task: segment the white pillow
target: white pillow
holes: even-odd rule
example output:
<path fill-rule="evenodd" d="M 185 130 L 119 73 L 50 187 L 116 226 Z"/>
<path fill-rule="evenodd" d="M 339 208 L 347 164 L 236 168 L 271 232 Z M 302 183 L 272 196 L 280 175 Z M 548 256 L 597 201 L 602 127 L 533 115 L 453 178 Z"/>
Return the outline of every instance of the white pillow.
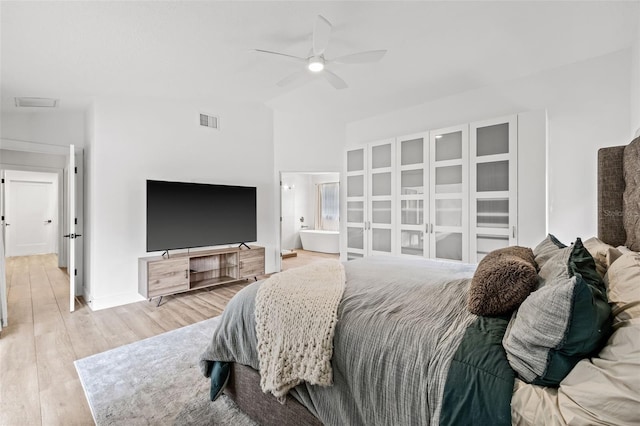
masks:
<path fill-rule="evenodd" d="M 607 296 L 612 309 L 612 314 L 614 318 L 613 324 L 615 328 L 625 321 L 634 318 L 640 318 L 640 253 L 630 252 L 623 255 L 614 262 L 609 268 L 604 278 L 605 285 L 607 289 Z"/>

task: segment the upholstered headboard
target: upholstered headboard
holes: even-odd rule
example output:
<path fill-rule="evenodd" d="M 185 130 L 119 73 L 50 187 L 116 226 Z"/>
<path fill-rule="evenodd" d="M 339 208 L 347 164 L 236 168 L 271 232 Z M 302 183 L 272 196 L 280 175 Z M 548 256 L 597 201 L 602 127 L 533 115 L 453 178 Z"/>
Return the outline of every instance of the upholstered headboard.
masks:
<path fill-rule="evenodd" d="M 640 136 L 626 146 L 622 146 L 603 148 L 598 151 L 598 238 L 603 241 L 614 246 L 626 245 L 635 250 L 640 250 L 637 246 L 640 242 Z"/>

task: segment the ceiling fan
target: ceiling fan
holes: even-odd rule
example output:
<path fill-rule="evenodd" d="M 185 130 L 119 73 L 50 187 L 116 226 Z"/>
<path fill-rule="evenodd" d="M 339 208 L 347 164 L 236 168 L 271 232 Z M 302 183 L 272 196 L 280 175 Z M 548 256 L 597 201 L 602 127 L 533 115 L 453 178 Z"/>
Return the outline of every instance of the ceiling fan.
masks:
<path fill-rule="evenodd" d="M 365 51 L 351 54 L 328 60 L 325 56 L 325 51 L 328 45 L 332 27 L 331 23 L 322 15 L 318 15 L 315 21 L 312 38 L 312 47 L 307 57 L 301 57 L 278 52 L 260 49 L 253 49 L 257 52 L 265 54 L 281 56 L 307 65 L 303 68 L 277 82 L 278 86 L 283 87 L 303 78 L 311 76 L 315 74 L 323 76 L 335 89 L 343 89 L 348 87 L 347 83 L 340 77 L 333 72 L 327 69 L 327 65 L 332 64 L 359 64 L 376 62 L 382 59 L 387 50 L 377 50 Z"/>

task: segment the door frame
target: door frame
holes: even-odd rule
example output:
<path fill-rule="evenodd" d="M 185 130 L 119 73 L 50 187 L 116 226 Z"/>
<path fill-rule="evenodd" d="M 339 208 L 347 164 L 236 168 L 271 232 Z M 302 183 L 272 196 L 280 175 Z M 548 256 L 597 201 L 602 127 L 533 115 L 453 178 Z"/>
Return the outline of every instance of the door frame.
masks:
<path fill-rule="evenodd" d="M 278 272 L 282 271 L 282 259 L 281 255 L 282 249 L 282 220 L 283 216 L 282 203 L 283 199 L 282 195 L 283 175 L 312 175 L 333 174 L 337 174 L 340 191 L 339 204 L 340 202 L 340 247 L 342 247 L 342 241 L 343 237 L 342 232 L 342 194 L 343 188 L 341 171 L 297 171 L 280 170 L 276 174 L 277 202 L 276 205 L 277 212 L 276 219 L 278 223 L 277 227 L 278 231 L 276 241 L 276 256 L 275 261 L 276 271 Z"/>
<path fill-rule="evenodd" d="M 62 167 L 50 167 L 35 165 L 15 164 L 0 162 L 0 172 L 4 178 L 4 170 L 13 170 L 43 172 L 58 173 L 58 215 L 59 219 L 58 238 L 58 267 L 66 268 L 68 255 L 67 242 L 64 237 L 68 221 L 67 202 L 67 192 L 66 188 L 68 173 L 66 165 Z M 67 165 L 69 154 L 69 145 L 52 145 L 44 143 L 29 142 L 6 139 L 0 139 L 0 149 L 4 150 L 60 156 L 64 157 Z M 75 146 L 77 175 L 76 202 L 76 212 L 78 220 L 78 224 L 76 232 L 84 235 L 84 200 L 85 196 L 84 177 L 84 148 Z M 84 266 L 86 259 L 84 248 L 84 240 L 80 239 L 76 252 L 76 261 L 78 272 L 75 291 L 76 295 L 84 295 L 84 285 L 85 281 Z M 1 214 L 4 215 L 4 199 L 0 204 Z M 1 225 L 3 236 L 5 231 L 4 221 Z"/>

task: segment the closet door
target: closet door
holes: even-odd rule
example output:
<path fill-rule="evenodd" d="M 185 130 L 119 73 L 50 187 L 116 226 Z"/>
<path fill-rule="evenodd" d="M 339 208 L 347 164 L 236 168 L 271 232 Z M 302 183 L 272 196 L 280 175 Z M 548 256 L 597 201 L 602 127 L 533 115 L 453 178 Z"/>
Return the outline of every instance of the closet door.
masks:
<path fill-rule="evenodd" d="M 430 240 L 430 257 L 434 258 L 469 262 L 469 182 L 468 178 L 469 162 L 468 125 L 463 125 L 430 132 L 430 222 L 429 226 Z"/>
<path fill-rule="evenodd" d="M 470 173 L 471 192 L 470 205 L 471 227 L 470 226 L 471 262 L 478 262 L 489 252 L 496 249 L 517 244 L 517 115 L 470 124 L 470 160 L 471 164 Z"/>
<path fill-rule="evenodd" d="M 396 235 L 396 245 L 401 255 L 429 256 L 429 234 L 425 232 L 428 221 L 429 208 L 428 199 L 429 180 L 428 143 L 428 132 L 403 137 L 396 140 L 396 155 L 398 178 L 396 183 L 398 198 L 396 205 L 396 209 L 398 213 L 398 231 Z"/>
<path fill-rule="evenodd" d="M 367 207 L 368 215 L 368 245 L 367 255 L 388 255 L 394 253 L 395 242 L 392 237 L 395 224 L 394 198 L 395 176 L 393 169 L 395 162 L 394 140 L 388 140 L 370 144 L 368 153 L 369 177 L 367 188 L 368 192 L 368 203 Z"/>
<path fill-rule="evenodd" d="M 346 239 L 346 259 L 350 260 L 363 257 L 368 244 L 366 228 L 367 222 L 367 204 L 365 196 L 367 193 L 367 147 L 360 147 L 347 150 L 346 155 Z"/>

